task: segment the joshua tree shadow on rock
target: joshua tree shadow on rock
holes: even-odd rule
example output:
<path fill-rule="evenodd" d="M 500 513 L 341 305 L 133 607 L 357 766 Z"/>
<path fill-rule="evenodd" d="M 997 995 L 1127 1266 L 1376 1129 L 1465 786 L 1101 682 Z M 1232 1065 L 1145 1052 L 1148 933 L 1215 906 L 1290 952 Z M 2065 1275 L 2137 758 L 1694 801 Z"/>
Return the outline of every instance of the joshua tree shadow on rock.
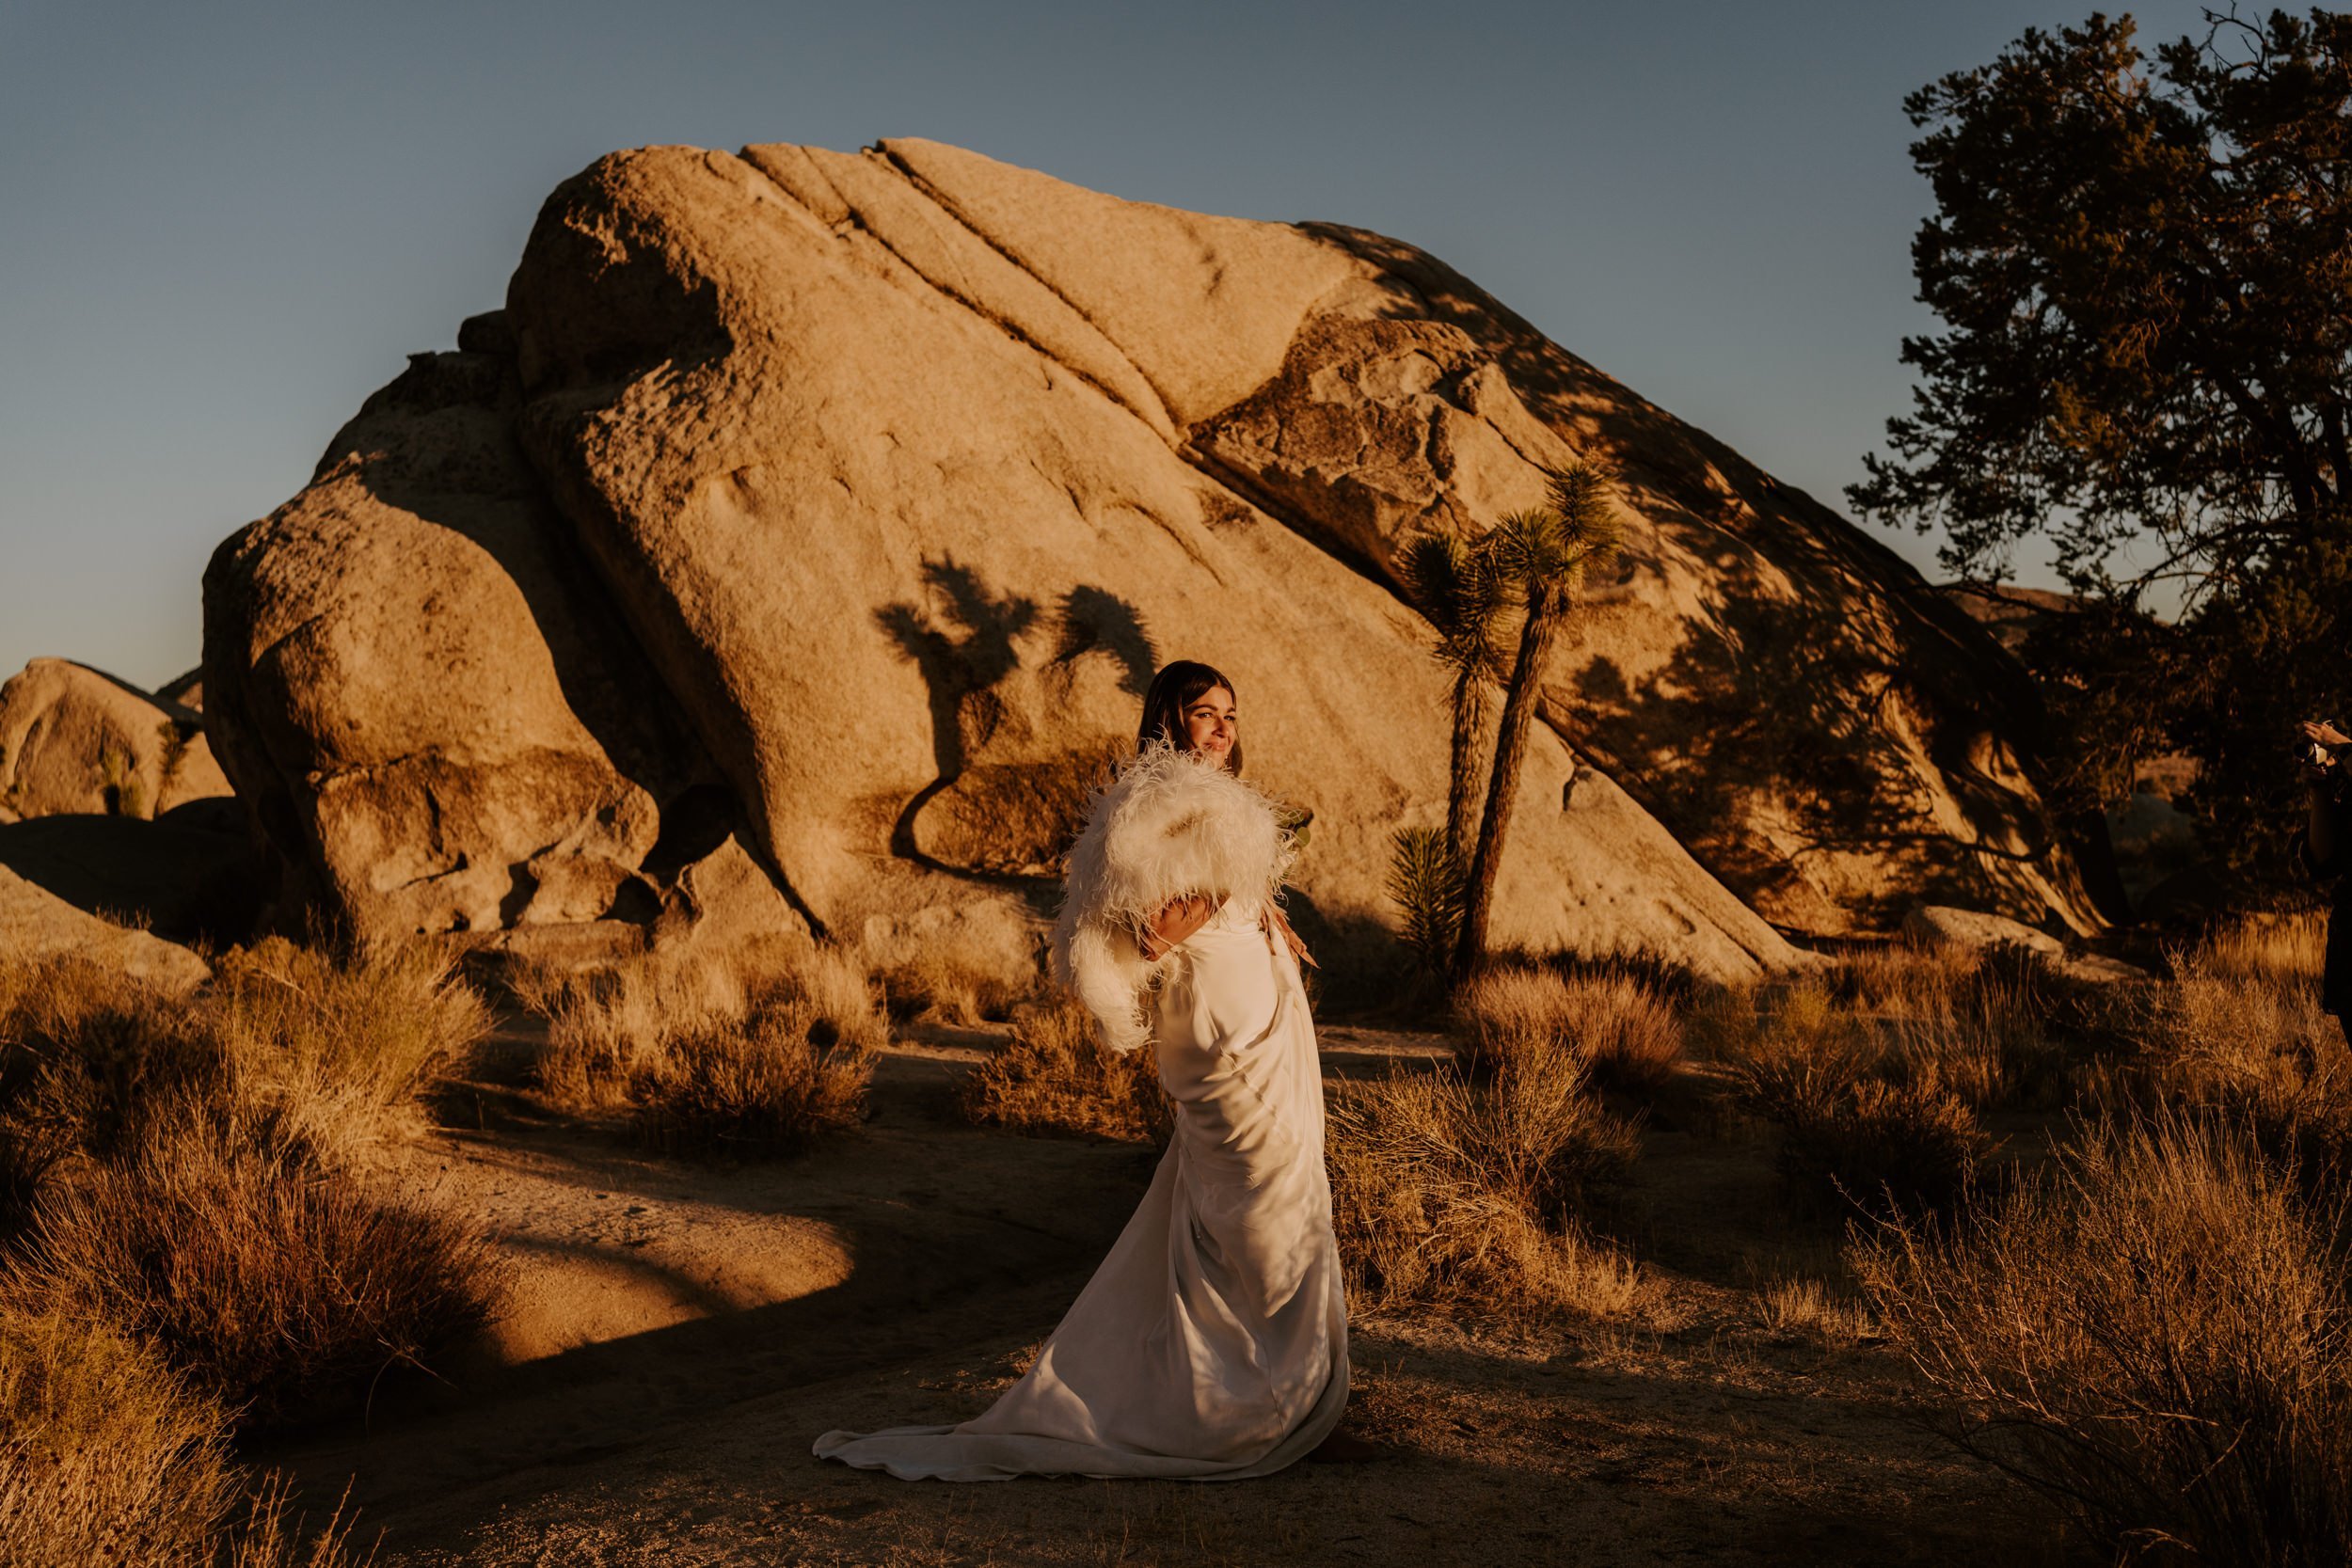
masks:
<path fill-rule="evenodd" d="M 1082 584 L 1068 591 L 1059 606 L 1060 638 L 1053 658 L 1058 663 L 1068 663 L 1097 650 L 1116 658 L 1122 666 L 1121 688 L 1141 700 L 1159 664 L 1154 642 L 1136 608 L 1104 589 Z"/>
<path fill-rule="evenodd" d="M 936 776 L 909 800 L 894 824 L 891 842 L 895 853 L 930 863 L 914 843 L 914 821 L 925 804 L 962 775 L 973 751 L 992 737 L 1002 719 L 1002 704 L 993 691 L 1020 663 L 1012 641 L 1036 622 L 1041 607 L 1025 594 L 994 594 L 970 568 L 946 556 L 922 564 L 922 582 L 940 606 L 936 614 L 925 605 L 901 601 L 877 610 L 875 620 L 921 673 L 928 687 Z"/>
<path fill-rule="evenodd" d="M 1044 609 L 1027 594 L 992 590 L 970 566 L 944 556 L 923 563 L 924 602 L 897 601 L 875 611 L 877 623 L 922 673 L 928 687 L 936 776 L 901 807 L 890 833 L 893 853 L 942 873 L 1021 890 L 1043 910 L 1057 882 L 1053 869 L 1091 788 L 1105 773 L 1112 741 L 1076 747 L 1058 758 L 985 762 L 988 747 L 1011 718 L 1001 687 L 1021 665 L 1017 639 L 1043 624 Z M 1121 688 L 1141 696 L 1155 667 L 1152 640 L 1134 606 L 1104 588 L 1082 584 L 1065 593 L 1053 616 L 1057 632 L 1051 661 L 1062 665 L 1099 653 L 1119 663 Z M 942 835 L 969 848 L 946 858 L 925 847 L 926 838 Z M 917 833 L 918 821 L 935 802 L 944 815 Z"/>

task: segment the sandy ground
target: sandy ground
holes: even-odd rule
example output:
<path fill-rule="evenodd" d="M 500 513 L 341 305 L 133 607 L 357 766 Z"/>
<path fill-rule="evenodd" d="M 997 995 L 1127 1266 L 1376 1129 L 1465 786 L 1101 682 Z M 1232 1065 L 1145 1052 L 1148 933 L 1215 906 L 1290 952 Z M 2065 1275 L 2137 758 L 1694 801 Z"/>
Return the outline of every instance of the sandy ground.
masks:
<path fill-rule="evenodd" d="M 606 1130 L 550 1117 L 516 1086 L 532 1040 L 512 1032 L 435 1108 L 443 1127 L 395 1156 L 400 1180 L 438 1187 L 500 1236 L 509 1309 L 488 1339 L 423 1376 L 385 1379 L 363 1421 L 255 1447 L 250 1459 L 291 1467 L 321 1511 L 346 1486 L 389 1565 L 1411 1563 L 2058 1563 L 2058 1526 L 2042 1505 L 1941 1439 L 1887 1351 L 1832 1333 L 1772 1326 L 1756 1285 L 1829 1263 L 1835 1234 L 1783 1215 L 1763 1148 L 1654 1125 L 1619 1227 L 1658 1284 L 1657 1306 L 1643 1323 L 1472 1331 L 1440 1323 L 1359 1323 L 1349 1429 L 1391 1446 L 1390 1457 L 1225 1485 L 1033 1480 L 996 1485 L 909 1484 L 814 1461 L 807 1449 L 821 1430 L 957 1419 L 983 1408 L 1056 1322 L 1141 1194 L 1155 1155 L 1137 1146 L 980 1132 L 955 1118 L 952 1087 L 993 1037 L 936 1029 L 886 1053 L 866 1127 L 796 1161 L 729 1168 L 648 1158 Z M 1412 1068 L 1438 1049 L 1430 1037 L 1327 1027 L 1327 1064 L 1335 1074 Z"/>

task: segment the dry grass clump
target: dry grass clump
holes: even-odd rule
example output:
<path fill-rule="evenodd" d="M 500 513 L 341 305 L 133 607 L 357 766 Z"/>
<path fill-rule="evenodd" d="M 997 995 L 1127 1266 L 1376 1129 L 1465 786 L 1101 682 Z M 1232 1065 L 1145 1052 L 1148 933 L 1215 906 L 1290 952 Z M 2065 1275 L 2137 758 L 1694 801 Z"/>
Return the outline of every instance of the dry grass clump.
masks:
<path fill-rule="evenodd" d="M 1675 1080 L 1683 1061 L 1683 1032 L 1678 1014 L 1658 989 L 1626 969 L 1602 968 L 1586 974 L 1565 974 L 1550 967 L 1503 964 L 1478 974 L 1455 995 L 1455 1009 L 1467 1031 L 1471 1062 L 1489 1066 L 1506 1059 L 1530 1043 L 1558 1042 L 1573 1053 L 1596 1085 L 1643 1099 L 1654 1097 Z"/>
<path fill-rule="evenodd" d="M 351 1560 L 342 1513 L 306 1537 L 282 1479 L 245 1477 L 224 1458 L 231 1421 L 270 1422 L 320 1409 L 395 1361 L 413 1359 L 482 1322 L 491 1287 L 480 1243 L 459 1221 L 379 1194 L 356 1174 L 356 1153 L 402 1120 L 434 1063 L 468 1045 L 485 1021 L 480 1002 L 428 948 L 321 954 L 277 941 L 218 959 L 214 983 L 189 996 L 163 991 L 86 960 L 0 961 L 0 1561 L 339 1566 Z"/>
<path fill-rule="evenodd" d="M 1802 1203 L 1836 1213 L 1855 1206 L 1872 1213 L 1905 1208 L 1953 1209 L 1972 1191 L 1979 1165 L 1994 1145 L 1977 1118 L 1979 1097 L 2000 1077 L 1989 1068 L 1999 1033 L 1940 1034 L 1910 1018 L 1874 1018 L 1841 1004 L 1828 983 L 1811 977 L 1788 985 L 1730 992 L 1714 999 L 1698 1019 L 1698 1031 L 1724 1068 L 1739 1106 L 1780 1131 L 1778 1164 L 1792 1195 Z"/>
<path fill-rule="evenodd" d="M 1647 1293 L 1632 1264 L 1589 1237 L 1582 1225 L 1593 1200 L 1621 1178 L 1638 1151 L 1633 1131 L 1595 1099 L 1574 1049 L 1555 1039 L 1521 1043 L 1484 1082 L 1453 1069 L 1348 1086 L 1328 1107 L 1327 1153 L 1332 1179 L 1335 1224 L 1354 1301 L 1372 1311 L 1419 1306 L 1499 1317 L 1560 1307 L 1607 1318 L 1633 1310 Z"/>
<path fill-rule="evenodd" d="M 459 1059 L 489 1028 L 489 1012 L 480 994 L 459 977 L 454 957 L 421 942 L 379 944 L 341 953 L 270 938 L 250 949 L 234 950 L 216 963 L 213 986 L 195 1002 L 196 1022 L 243 1080 L 246 1095 L 272 1104 L 321 1153 L 347 1160 L 365 1146 L 413 1124 L 418 1097 L 435 1069 Z"/>
<path fill-rule="evenodd" d="M 1018 1006 L 1035 996 L 1040 989 L 1037 978 L 1013 982 L 991 967 L 961 960 L 954 952 L 922 949 L 882 964 L 876 971 L 890 1016 L 965 1027 L 1007 1021 Z"/>
<path fill-rule="evenodd" d="M 555 1102 L 576 1110 L 595 1110 L 625 1104 L 635 1077 L 676 1037 L 740 1024 L 751 1004 L 741 980 L 730 965 L 645 953 L 619 962 L 556 975 L 545 975 L 522 992 L 548 1020 L 548 1038 L 536 1066 L 540 1085 Z"/>
<path fill-rule="evenodd" d="M 489 1311 L 490 1261 L 481 1238 L 457 1217 L 375 1190 L 356 1177 L 321 1168 L 309 1147 L 250 1106 L 186 1105 L 161 1118 L 137 1148 L 45 1194 L 5 1274 L 9 1293 L 60 1313 L 107 1323 L 151 1345 L 251 1421 L 266 1424 L 314 1413 L 344 1398 L 389 1366 L 419 1358 L 479 1327 Z"/>
<path fill-rule="evenodd" d="M 1977 1111 L 2021 1105 L 2050 1107 L 2059 1101 L 2071 1066 L 2083 1049 L 2105 1041 L 2114 1033 L 2115 1012 L 2107 989 L 2064 975 L 2040 955 L 2020 947 L 1996 945 L 1974 951 L 1896 946 L 1852 955 L 1821 981 L 1839 1006 L 1851 1013 L 1887 1053 L 1899 1058 L 1902 1077 L 1945 1090 Z"/>
<path fill-rule="evenodd" d="M 2123 1556 L 2153 1550 L 2220 1564 L 2337 1564 L 2352 1557 L 2352 1323 L 2334 1213 L 2314 1210 L 2241 1133 L 2169 1113 L 2143 1122 L 2102 1124 L 1975 1227 L 1947 1233 L 1899 1220 L 1882 1226 L 1854 1247 L 1850 1259 L 1886 1331 L 1927 1379 L 1968 1416 L 1964 1444 L 2049 1494 Z"/>
<path fill-rule="evenodd" d="M 1760 1314 L 1767 1329 L 1779 1335 L 1813 1337 L 1833 1341 L 1851 1341 L 1867 1338 L 1875 1328 L 1867 1310 L 1859 1303 L 1839 1294 L 1830 1284 L 1816 1275 L 1791 1275 L 1767 1281 L 1756 1291 Z"/>
<path fill-rule="evenodd" d="M 184 1382 L 157 1353 L 99 1322 L 0 1307 L 0 1560 L 24 1568 L 79 1568 L 97 1563 L 174 1563 L 202 1560 L 216 1523 L 230 1506 L 237 1487 L 227 1452 L 224 1412 Z"/>
<path fill-rule="evenodd" d="M 58 1170 L 81 1159 L 103 1159 L 137 1139 L 154 1107 L 171 1097 L 230 1092 L 229 1064 L 180 999 L 115 969 L 71 957 L 34 961 L 0 959 L 0 1231 L 22 1225 L 40 1192 Z"/>
<path fill-rule="evenodd" d="M 1076 1002 L 1065 999 L 1049 1006 L 1027 1006 L 1016 1011 L 1011 1039 L 967 1075 L 958 1093 L 959 1106 L 969 1120 L 1031 1133 L 1063 1133 L 1165 1143 L 1172 1128 L 1172 1113 L 1150 1050 L 1117 1053 L 1102 1044 L 1090 1015 Z"/>
<path fill-rule="evenodd" d="M 2325 927 L 2316 917 L 2270 917 L 2219 927 L 2196 945 L 2174 956 L 2175 983 L 2151 994 L 2139 1025 L 2140 1051 L 2113 1072 L 2105 1085 L 2109 1099 L 2122 1105 L 2182 1104 L 2217 1110 L 2250 1130 L 2267 1152 L 2295 1163 L 2307 1183 L 2338 1188 L 2352 1182 L 2352 1058 L 2341 1024 L 2320 1007 L 2319 985 Z"/>
<path fill-rule="evenodd" d="M 171 994 L 111 968 L 74 958 L 0 962 L 0 1224 L 21 1223 L 38 1191 L 56 1170 L 77 1161 L 105 1161 L 138 1142 L 158 1108 L 183 1102 L 265 1108 L 273 1124 L 298 1135 L 324 1164 L 349 1164 L 369 1145 L 408 1121 L 430 1068 L 466 1049 L 486 1025 L 486 1010 L 447 959 L 420 944 L 336 956 L 274 939 L 219 959 L 214 984 L 190 997 Z"/>
<path fill-rule="evenodd" d="M 824 1132 L 856 1125 L 863 1117 L 872 1069 L 872 1046 L 846 1041 L 817 1003 L 804 997 L 762 1004 L 740 1022 L 675 1034 L 641 1062 L 629 1085 L 642 1133 L 655 1146 L 668 1151 L 785 1154 L 803 1149 Z"/>
<path fill-rule="evenodd" d="M 788 1153 L 803 1148 L 826 1131 L 852 1125 L 862 1117 L 875 1053 L 886 1039 L 887 1027 L 864 970 L 852 956 L 836 948 L 810 947 L 746 965 L 737 954 L 647 955 L 560 978 L 542 976 L 527 984 L 549 1016 L 548 1042 L 539 1063 L 539 1081 L 551 1099 L 576 1109 L 627 1108 L 642 1134 L 659 1148 L 713 1153 Z"/>
<path fill-rule="evenodd" d="M 2196 950 L 2200 967 L 2207 974 L 2221 978 L 2276 983 L 2288 986 L 2315 985 L 2323 974 L 2328 918 L 2319 911 L 2257 915 L 2221 925 L 2207 933 Z"/>

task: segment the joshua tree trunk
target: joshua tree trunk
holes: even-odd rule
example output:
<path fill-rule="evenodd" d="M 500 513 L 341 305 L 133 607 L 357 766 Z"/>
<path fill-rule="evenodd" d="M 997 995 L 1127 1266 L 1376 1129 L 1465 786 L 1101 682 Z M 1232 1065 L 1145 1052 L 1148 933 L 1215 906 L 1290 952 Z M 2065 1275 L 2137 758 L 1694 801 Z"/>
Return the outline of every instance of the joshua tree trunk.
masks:
<path fill-rule="evenodd" d="M 1483 754 L 1487 715 L 1487 701 L 1483 673 L 1471 670 L 1457 676 L 1454 692 L 1446 837 L 1446 847 L 1458 864 L 1468 864 L 1474 818 L 1479 809 L 1479 765 Z"/>
<path fill-rule="evenodd" d="M 1539 693 L 1540 677 L 1567 612 L 1570 592 L 1565 582 L 1552 581 L 1531 594 L 1513 672 L 1502 713 L 1492 773 L 1467 883 L 1461 932 L 1453 968 L 1455 983 L 1467 979 L 1485 958 L 1491 904 L 1531 724 Z"/>

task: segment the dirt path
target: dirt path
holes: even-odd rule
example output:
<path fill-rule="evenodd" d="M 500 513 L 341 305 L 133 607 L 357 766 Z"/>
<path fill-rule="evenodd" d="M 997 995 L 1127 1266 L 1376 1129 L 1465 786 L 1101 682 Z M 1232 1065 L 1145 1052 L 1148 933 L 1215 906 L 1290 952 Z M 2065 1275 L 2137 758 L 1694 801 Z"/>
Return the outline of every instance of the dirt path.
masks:
<path fill-rule="evenodd" d="M 2057 1563 L 2055 1525 L 2034 1503 L 1930 1432 L 1884 1351 L 1798 1326 L 1773 1327 L 1754 1285 L 1825 1264 L 1833 1240 L 1782 1220 L 1761 1149 L 1653 1128 L 1623 1223 L 1661 1288 L 1649 1323 L 1483 1336 L 1435 1323 L 1359 1323 L 1350 1426 L 1392 1446 L 1394 1457 L 1363 1465 L 1309 1465 L 1238 1486 L 1037 1480 L 990 1486 L 912 1485 L 813 1461 L 807 1445 L 823 1429 L 961 1418 L 984 1407 L 1067 1306 L 1147 1183 L 1153 1155 L 1136 1147 L 977 1132 L 954 1117 L 952 1086 L 988 1040 L 940 1032 L 885 1054 L 866 1127 L 799 1161 L 723 1170 L 643 1157 L 608 1134 L 539 1116 L 493 1071 L 440 1112 L 478 1123 L 403 1152 L 405 1179 L 440 1184 L 506 1238 L 513 1309 L 493 1343 L 446 1378 L 380 1388 L 367 1425 L 256 1450 L 254 1459 L 294 1466 L 314 1502 L 351 1487 L 386 1565 L 1395 1563 Z M 1325 1031 L 1329 1068 L 1350 1075 L 1430 1056 L 1429 1037 L 1336 1028 Z"/>

